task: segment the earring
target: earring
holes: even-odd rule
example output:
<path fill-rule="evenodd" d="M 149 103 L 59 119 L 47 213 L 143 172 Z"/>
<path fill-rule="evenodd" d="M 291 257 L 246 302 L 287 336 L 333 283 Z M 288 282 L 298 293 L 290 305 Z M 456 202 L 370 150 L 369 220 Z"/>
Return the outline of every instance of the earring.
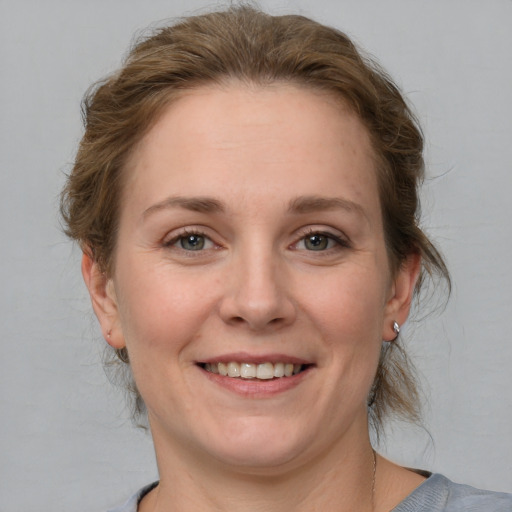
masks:
<path fill-rule="evenodd" d="M 394 321 L 393 324 L 393 330 L 396 335 L 392 340 L 389 340 L 390 343 L 395 342 L 398 338 L 400 331 L 400 325 L 397 323 L 399 322 Z"/>
<path fill-rule="evenodd" d="M 111 328 L 110 330 L 107 331 L 107 338 L 108 338 L 110 339 L 112 332 Z"/>
<path fill-rule="evenodd" d="M 393 339 L 389 340 L 383 340 L 386 341 L 384 342 L 391 343 L 395 342 L 398 338 L 398 337 L 400 330 L 400 326 L 397 321 L 393 321 L 393 330 L 395 334 L 395 336 Z"/>

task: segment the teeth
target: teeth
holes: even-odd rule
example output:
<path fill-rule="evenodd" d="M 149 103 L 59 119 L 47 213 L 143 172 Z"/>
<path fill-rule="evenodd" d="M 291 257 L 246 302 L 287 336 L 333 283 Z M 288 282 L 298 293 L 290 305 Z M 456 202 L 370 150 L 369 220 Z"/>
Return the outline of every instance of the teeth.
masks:
<path fill-rule="evenodd" d="M 228 376 L 233 378 L 254 379 L 268 380 L 274 378 L 289 377 L 299 373 L 302 369 L 304 365 L 288 363 L 277 363 L 275 364 L 268 362 L 260 364 L 246 363 L 230 362 L 226 364 L 221 362 L 219 363 L 207 363 L 204 367 L 206 371 L 224 376 Z"/>
<path fill-rule="evenodd" d="M 274 376 L 277 377 L 282 377 L 285 375 L 284 364 L 282 363 L 276 363 L 274 366 Z"/>
<path fill-rule="evenodd" d="M 257 376 L 257 372 L 256 365 L 248 363 L 242 363 L 240 366 L 241 371 L 240 372 L 240 376 L 243 378 L 254 378 Z"/>
<path fill-rule="evenodd" d="M 228 376 L 231 377 L 240 377 L 240 363 L 230 362 L 227 366 Z"/>
<path fill-rule="evenodd" d="M 274 365 L 271 363 L 262 363 L 264 364 L 259 364 L 257 367 L 257 378 L 260 379 L 270 379 L 274 378 Z"/>
<path fill-rule="evenodd" d="M 207 370 L 213 373 L 217 374 L 219 373 L 218 366 L 217 364 L 207 364 L 206 367 Z"/>
<path fill-rule="evenodd" d="M 223 376 L 227 376 L 228 375 L 228 371 L 227 367 L 228 366 L 223 363 L 218 363 L 217 368 L 218 366 L 218 373 Z M 209 366 L 215 366 L 215 363 L 213 363 Z"/>

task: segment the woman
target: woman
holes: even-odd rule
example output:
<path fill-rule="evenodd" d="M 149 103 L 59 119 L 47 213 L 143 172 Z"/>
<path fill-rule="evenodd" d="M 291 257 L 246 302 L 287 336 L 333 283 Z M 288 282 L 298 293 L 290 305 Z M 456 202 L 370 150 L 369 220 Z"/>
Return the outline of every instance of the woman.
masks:
<path fill-rule="evenodd" d="M 90 92 L 85 105 L 86 130 L 64 193 L 62 209 L 69 233 L 83 248 L 82 272 L 106 341 L 131 371 L 137 412 L 147 410 L 161 481 L 134 495 L 121 511 L 290 510 L 364 511 L 511 510 L 511 496 L 482 492 L 397 466 L 376 454 L 370 443 L 370 425 L 377 431 L 387 414 L 418 419 L 415 383 L 399 343 L 399 332 L 425 276 L 449 277 L 441 256 L 417 225 L 417 188 L 423 174 L 422 137 L 414 119 L 396 87 L 378 67 L 362 58 L 346 35 L 299 16 L 270 17 L 247 6 L 187 19 L 156 34 L 134 47 L 122 69 Z"/>

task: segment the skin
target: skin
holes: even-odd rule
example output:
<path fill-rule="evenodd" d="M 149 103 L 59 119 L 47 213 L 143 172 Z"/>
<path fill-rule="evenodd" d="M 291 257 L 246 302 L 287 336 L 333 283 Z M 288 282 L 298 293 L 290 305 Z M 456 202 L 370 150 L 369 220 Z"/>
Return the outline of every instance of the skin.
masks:
<path fill-rule="evenodd" d="M 147 406 L 162 483 L 141 502 L 140 511 L 267 510 L 389 510 L 421 482 L 420 477 L 379 458 L 375 494 L 372 499 L 373 457 L 369 440 L 366 404 L 377 366 L 382 340 L 394 339 L 393 321 L 406 322 L 420 260 L 414 254 L 392 275 L 386 251 L 373 154 L 366 130 L 355 114 L 328 95 L 284 84 L 262 87 L 233 83 L 220 87 L 206 87 L 190 91 L 170 106 L 141 142 L 127 167 L 113 275 L 105 276 L 86 252 L 83 261 L 83 274 L 106 339 L 115 349 L 127 346 L 135 379 Z M 296 359 L 307 363 L 307 371 L 285 381 L 251 382 L 213 377 L 197 363 L 227 359 Z M 203 249 L 193 251 L 186 238 L 191 236 Z"/>

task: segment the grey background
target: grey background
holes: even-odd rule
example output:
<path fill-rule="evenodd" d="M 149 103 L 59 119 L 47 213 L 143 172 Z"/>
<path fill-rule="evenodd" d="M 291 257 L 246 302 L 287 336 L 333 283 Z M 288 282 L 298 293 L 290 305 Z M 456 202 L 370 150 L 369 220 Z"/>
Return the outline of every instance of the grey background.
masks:
<path fill-rule="evenodd" d="M 58 231 L 57 196 L 81 134 L 79 102 L 87 86 L 117 66 L 134 34 L 153 22 L 215 4 L 200 0 L 0 1 L 0 141 L 1 324 L 0 369 L 0 511 L 105 510 L 157 476 L 150 438 L 131 427 L 121 394 L 108 383 L 100 364 L 103 343 L 93 320 L 79 270 L 79 254 Z M 410 322 L 405 334 L 412 338 L 410 346 L 426 388 L 425 429 L 394 425 L 380 450 L 404 464 L 440 471 L 455 480 L 493 489 L 512 491 L 512 371 L 512 277 L 511 266 L 512 112 L 512 2 L 508 0 L 317 0 L 267 0 L 261 4 L 275 13 L 300 12 L 345 30 L 383 63 L 412 100 L 425 129 L 429 178 L 424 189 L 424 224 L 446 254 L 456 287 L 447 309 L 420 322 Z"/>

